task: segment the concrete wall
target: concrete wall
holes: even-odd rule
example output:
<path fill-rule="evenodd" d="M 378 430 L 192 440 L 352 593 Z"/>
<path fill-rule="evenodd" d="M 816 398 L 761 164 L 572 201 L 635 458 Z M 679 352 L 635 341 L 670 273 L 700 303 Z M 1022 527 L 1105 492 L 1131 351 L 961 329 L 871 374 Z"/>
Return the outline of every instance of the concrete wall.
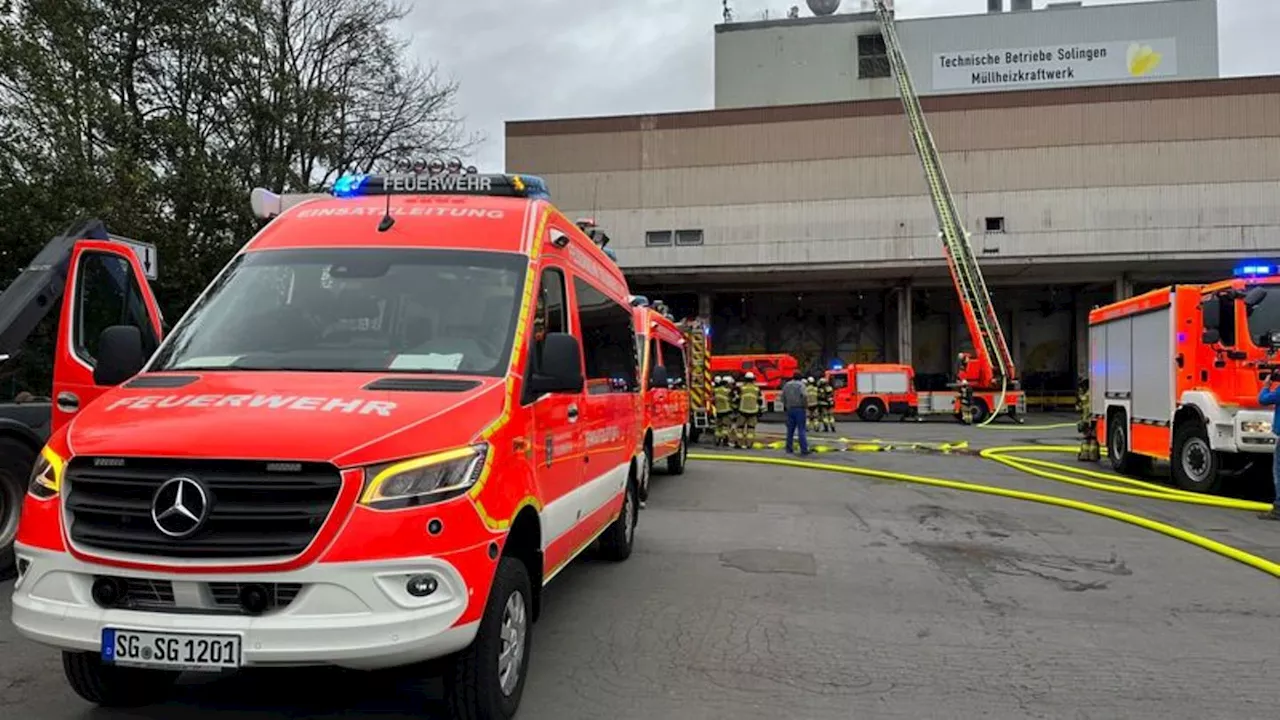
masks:
<path fill-rule="evenodd" d="M 1039 47 L 1091 46 L 1109 49 L 1110 58 L 1089 62 L 1049 63 L 1049 69 L 1070 67 L 1079 76 L 1058 80 L 1020 83 L 1022 88 L 1218 77 L 1217 0 L 1168 0 L 1158 2 L 1055 8 L 1029 12 L 1013 12 L 899 20 L 898 32 L 918 93 L 1003 90 L 1009 86 L 984 85 L 935 87 L 935 70 L 940 56 Z M 857 35 L 880 32 L 873 14 L 861 13 L 796 19 L 717 25 L 715 45 L 715 107 L 720 108 L 745 107 L 896 97 L 896 86 L 888 78 L 870 79 L 858 77 Z M 1164 55 L 1161 64 L 1150 75 L 1131 79 L 1120 61 L 1128 43 L 1151 44 Z M 991 69 L 1009 69 L 1004 63 Z"/>

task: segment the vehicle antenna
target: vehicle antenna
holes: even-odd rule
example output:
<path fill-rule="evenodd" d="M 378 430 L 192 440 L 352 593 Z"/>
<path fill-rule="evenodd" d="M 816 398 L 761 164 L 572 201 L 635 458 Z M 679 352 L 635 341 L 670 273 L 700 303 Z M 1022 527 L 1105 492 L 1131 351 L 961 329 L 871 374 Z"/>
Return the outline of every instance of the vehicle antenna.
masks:
<path fill-rule="evenodd" d="M 378 232 L 385 232 L 392 228 L 395 222 L 395 220 L 390 214 L 391 193 L 387 193 L 384 214 L 377 227 Z"/>

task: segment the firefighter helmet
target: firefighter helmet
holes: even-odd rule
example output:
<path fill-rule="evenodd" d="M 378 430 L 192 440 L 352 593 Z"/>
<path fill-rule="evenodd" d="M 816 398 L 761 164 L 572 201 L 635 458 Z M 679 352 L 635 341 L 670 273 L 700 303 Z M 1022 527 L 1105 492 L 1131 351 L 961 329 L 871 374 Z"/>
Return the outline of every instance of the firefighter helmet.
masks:
<path fill-rule="evenodd" d="M 744 380 L 748 382 L 754 382 L 755 376 L 753 372 L 747 372 L 744 376 Z"/>

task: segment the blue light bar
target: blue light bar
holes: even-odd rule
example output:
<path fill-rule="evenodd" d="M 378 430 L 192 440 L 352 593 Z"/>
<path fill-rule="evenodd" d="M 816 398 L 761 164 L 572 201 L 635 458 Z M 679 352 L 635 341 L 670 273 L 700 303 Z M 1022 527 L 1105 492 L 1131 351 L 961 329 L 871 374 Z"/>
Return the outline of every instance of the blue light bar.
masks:
<path fill-rule="evenodd" d="M 1235 268 L 1234 275 L 1237 277 L 1248 277 L 1267 276 L 1276 274 L 1276 266 L 1269 264 L 1247 264 Z"/>
<path fill-rule="evenodd" d="M 392 195 L 462 195 L 504 197 L 515 197 L 550 201 L 550 194 L 546 182 L 538 176 L 517 174 L 489 174 L 441 172 L 433 173 L 413 173 L 409 172 L 383 175 L 343 174 L 333 184 L 330 191 L 335 197 L 354 197 Z"/>

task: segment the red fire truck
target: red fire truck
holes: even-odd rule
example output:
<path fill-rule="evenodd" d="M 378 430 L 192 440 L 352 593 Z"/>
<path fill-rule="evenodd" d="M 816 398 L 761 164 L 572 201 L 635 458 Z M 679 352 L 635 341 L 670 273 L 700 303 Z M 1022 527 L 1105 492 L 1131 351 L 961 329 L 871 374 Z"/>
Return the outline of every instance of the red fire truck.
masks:
<path fill-rule="evenodd" d="M 1280 342 L 1280 280 L 1273 265 L 1249 265 L 1238 269 L 1238 278 L 1211 284 L 1165 287 L 1093 310 L 1090 315 L 1090 386 L 1092 411 L 1097 420 L 1097 438 L 1105 439 L 1112 467 L 1126 473 L 1141 471 L 1154 458 L 1170 461 L 1173 480 L 1184 490 L 1217 492 L 1224 477 L 1269 459 L 1275 448 L 1271 410 L 1258 406 L 1260 387 L 1275 366 L 1274 357 Z"/>
<path fill-rule="evenodd" d="M 914 386 L 914 370 L 910 365 L 898 364 L 856 364 L 829 370 L 825 374 L 834 391 L 834 413 L 838 415 L 856 414 L 861 420 L 876 423 L 890 413 L 910 418 L 919 412 L 919 398 Z"/>
<path fill-rule="evenodd" d="M 793 376 L 799 367 L 799 362 L 793 356 L 786 354 L 746 354 L 736 355 L 712 356 L 711 361 L 711 370 L 713 375 L 731 375 L 739 380 L 746 372 L 752 372 L 761 390 L 767 412 L 781 411 L 779 401 L 782 384 Z"/>

